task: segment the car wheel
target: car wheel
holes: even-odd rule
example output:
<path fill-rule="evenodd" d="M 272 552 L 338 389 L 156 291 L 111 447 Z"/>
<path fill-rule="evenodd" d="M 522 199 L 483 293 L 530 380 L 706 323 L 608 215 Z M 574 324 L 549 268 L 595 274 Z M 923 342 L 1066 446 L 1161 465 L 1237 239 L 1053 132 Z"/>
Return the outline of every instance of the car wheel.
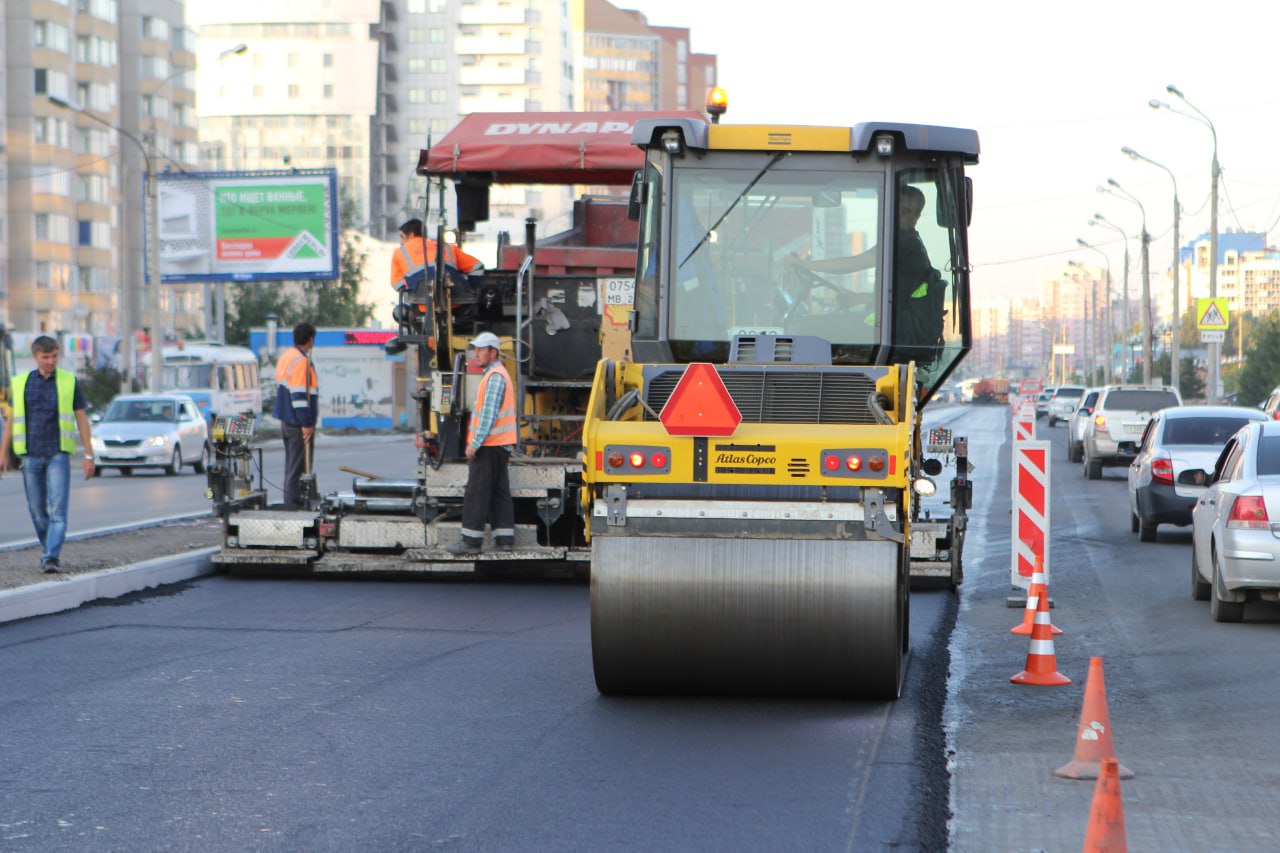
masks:
<path fill-rule="evenodd" d="M 1138 516 L 1135 512 L 1131 510 L 1131 532 L 1138 533 L 1140 528 L 1140 524 Z"/>
<path fill-rule="evenodd" d="M 1102 465 L 1101 460 L 1098 460 L 1086 457 L 1085 461 L 1086 473 L 1086 478 L 1090 480 L 1099 480 L 1101 477 Z"/>
<path fill-rule="evenodd" d="M 127 477 L 132 475 L 133 471 L 131 467 L 126 466 L 119 469 L 122 477 L 123 476 Z"/>
<path fill-rule="evenodd" d="M 182 458 L 180 448 L 175 446 L 169 466 L 165 470 L 166 476 L 175 476 L 180 473 L 182 465 Z"/>
<path fill-rule="evenodd" d="M 1083 454 L 1081 442 L 1072 442 L 1069 438 L 1068 442 L 1069 452 L 1069 461 L 1073 463 L 1081 463 Z"/>
<path fill-rule="evenodd" d="M 102 468 L 95 466 L 93 476 L 96 477 L 101 477 L 102 473 Z"/>
<path fill-rule="evenodd" d="M 1200 575 L 1195 548 L 1193 542 L 1191 557 L 1191 591 L 1193 600 L 1200 601 L 1205 601 L 1210 599 L 1211 585 L 1207 582 L 1203 581 Z"/>
<path fill-rule="evenodd" d="M 1213 578 L 1210 602 L 1211 617 L 1217 622 L 1239 622 L 1243 619 L 1244 602 L 1236 602 L 1226 601 L 1221 598 L 1224 590 L 1216 552 L 1212 554 L 1213 564 Z"/>
<path fill-rule="evenodd" d="M 196 474 L 203 474 L 206 472 L 208 463 L 208 447 L 207 442 L 202 448 L 199 456 L 193 464 L 193 468 Z"/>
<path fill-rule="evenodd" d="M 1148 525 L 1139 515 L 1138 519 L 1139 525 L 1139 539 L 1143 542 L 1154 542 L 1157 538 L 1157 525 L 1153 523 Z"/>

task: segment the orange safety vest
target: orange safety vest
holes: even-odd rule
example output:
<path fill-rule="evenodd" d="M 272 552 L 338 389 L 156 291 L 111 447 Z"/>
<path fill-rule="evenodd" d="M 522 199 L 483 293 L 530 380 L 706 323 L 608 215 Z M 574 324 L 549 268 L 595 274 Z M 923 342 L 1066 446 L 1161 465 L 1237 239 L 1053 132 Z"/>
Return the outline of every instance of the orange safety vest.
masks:
<path fill-rule="evenodd" d="M 409 275 L 416 272 L 423 272 L 430 278 L 428 266 L 435 263 L 437 252 L 437 241 L 413 237 L 402 244 L 393 254 L 391 268 L 391 287 L 398 289 L 404 286 Z M 446 244 L 445 255 L 446 270 L 458 270 L 465 274 L 482 271 L 484 265 L 476 258 L 450 244 Z"/>
<path fill-rule="evenodd" d="M 504 378 L 504 388 L 502 402 L 493 424 L 481 446 L 500 446 L 515 445 L 517 441 L 517 425 L 514 398 L 514 384 L 504 365 L 499 359 L 482 377 L 477 390 L 476 402 L 473 406 L 473 416 L 469 423 L 467 444 L 471 446 L 475 437 L 476 418 L 474 408 L 482 405 L 486 397 L 487 386 L 492 376 L 497 373 Z"/>

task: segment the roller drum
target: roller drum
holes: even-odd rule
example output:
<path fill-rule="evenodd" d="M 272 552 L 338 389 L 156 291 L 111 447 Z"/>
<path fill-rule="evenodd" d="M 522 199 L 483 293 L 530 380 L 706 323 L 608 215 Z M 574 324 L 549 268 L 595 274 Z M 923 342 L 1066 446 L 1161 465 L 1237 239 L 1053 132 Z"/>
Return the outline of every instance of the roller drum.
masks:
<path fill-rule="evenodd" d="M 592 540 L 591 593 L 592 654 L 597 686 L 603 694 L 719 694 L 897 698 L 900 692 L 906 652 L 907 590 L 901 546 L 887 541 L 788 540 L 598 536 Z"/>

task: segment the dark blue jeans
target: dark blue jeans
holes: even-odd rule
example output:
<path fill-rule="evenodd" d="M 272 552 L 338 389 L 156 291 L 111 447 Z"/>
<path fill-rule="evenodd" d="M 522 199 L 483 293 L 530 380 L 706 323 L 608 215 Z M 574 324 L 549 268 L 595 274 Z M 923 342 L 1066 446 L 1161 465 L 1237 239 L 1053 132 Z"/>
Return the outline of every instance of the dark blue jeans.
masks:
<path fill-rule="evenodd" d="M 69 454 L 61 452 L 50 456 L 24 456 L 22 470 L 29 511 L 38 537 L 43 549 L 41 561 L 59 557 L 66 536 L 70 474 Z"/>

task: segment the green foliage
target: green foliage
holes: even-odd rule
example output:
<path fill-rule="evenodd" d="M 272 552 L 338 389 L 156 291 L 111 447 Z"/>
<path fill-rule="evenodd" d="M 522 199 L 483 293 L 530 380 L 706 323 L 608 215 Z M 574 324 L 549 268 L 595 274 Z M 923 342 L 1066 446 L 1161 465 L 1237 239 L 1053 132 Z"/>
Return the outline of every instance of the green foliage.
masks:
<path fill-rule="evenodd" d="M 234 345 L 249 346 L 250 328 L 266 326 L 266 316 L 273 313 L 277 315 L 279 328 L 290 328 L 297 323 L 310 319 L 305 306 L 298 300 L 286 294 L 280 282 L 247 282 L 234 287 L 234 299 L 228 297 L 226 327 L 226 342 Z"/>
<path fill-rule="evenodd" d="M 91 411 L 104 411 L 112 399 L 121 392 L 122 382 L 122 373 L 110 367 L 101 369 L 87 368 L 79 372 L 79 384 Z"/>
<path fill-rule="evenodd" d="M 1259 406 L 1280 382 L 1280 312 L 1273 312 L 1259 318 L 1248 330 L 1248 353 L 1247 360 L 1239 372 L 1238 405 Z"/>

